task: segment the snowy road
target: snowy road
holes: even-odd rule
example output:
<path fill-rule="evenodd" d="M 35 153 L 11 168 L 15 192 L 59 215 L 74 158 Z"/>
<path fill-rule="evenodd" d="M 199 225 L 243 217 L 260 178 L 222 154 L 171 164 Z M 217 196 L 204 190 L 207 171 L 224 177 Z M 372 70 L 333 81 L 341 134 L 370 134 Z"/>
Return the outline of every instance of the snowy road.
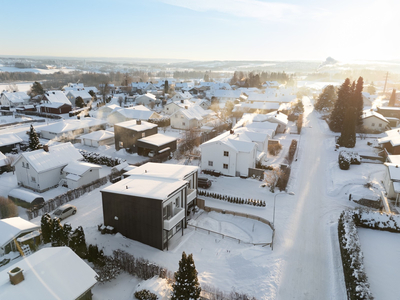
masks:
<path fill-rule="evenodd" d="M 292 189 L 295 193 L 297 204 L 291 223 L 287 225 L 277 223 L 276 249 L 273 249 L 283 255 L 285 263 L 276 299 L 346 299 L 344 283 L 342 278 L 339 251 L 337 243 L 337 226 L 335 222 L 341 210 L 332 203 L 326 193 L 326 170 L 325 155 L 326 151 L 324 141 L 329 135 L 322 122 L 309 104 L 309 99 L 305 96 L 303 100 L 305 108 L 304 126 L 301 139 L 301 144 L 298 163 L 296 162 L 298 169 L 296 184 Z"/>

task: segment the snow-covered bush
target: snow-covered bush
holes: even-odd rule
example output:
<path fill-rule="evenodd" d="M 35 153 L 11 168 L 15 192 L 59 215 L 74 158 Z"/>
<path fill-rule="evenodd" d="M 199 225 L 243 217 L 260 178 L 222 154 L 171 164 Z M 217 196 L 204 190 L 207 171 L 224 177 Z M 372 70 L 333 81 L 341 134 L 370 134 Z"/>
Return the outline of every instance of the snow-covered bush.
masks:
<path fill-rule="evenodd" d="M 345 280 L 349 299 L 363 299 L 368 300 L 373 298 L 369 285 L 367 276 L 364 268 L 363 257 L 356 225 L 353 218 L 353 211 L 344 211 L 340 216 L 338 224 L 338 234 Z"/>
<path fill-rule="evenodd" d="M 134 295 L 137 299 L 142 300 L 156 300 L 158 299 L 157 295 L 153 293 L 146 289 L 143 290 L 135 292 Z"/>
<path fill-rule="evenodd" d="M 288 155 L 287 154 L 286 158 L 289 164 L 291 164 L 293 160 L 294 156 L 296 152 L 297 146 L 297 142 L 298 144 L 297 140 L 295 140 L 293 139 L 289 148 Z"/>
<path fill-rule="evenodd" d="M 358 153 L 344 150 L 343 150 L 341 151 L 340 151 L 338 159 L 339 159 L 339 165 L 340 169 L 344 170 L 348 170 L 349 169 L 351 164 L 355 164 L 360 165 L 361 163 L 361 158 L 359 154 Z"/>
<path fill-rule="evenodd" d="M 208 197 L 220 200 L 226 201 L 230 203 L 239 204 L 245 204 L 253 206 L 262 207 L 266 207 L 266 205 L 265 201 L 258 200 L 252 199 L 243 199 L 239 197 L 235 197 L 216 193 L 212 193 L 204 190 L 199 189 L 198 191 L 198 195 L 201 196 Z"/>
<path fill-rule="evenodd" d="M 109 282 L 114 279 L 120 274 L 121 270 L 121 265 L 119 260 L 111 256 L 105 256 L 102 260 L 102 264 L 96 264 L 94 269 L 98 275 L 96 277 L 97 281 L 101 283 Z"/>
<path fill-rule="evenodd" d="M 102 155 L 98 153 L 86 151 L 84 150 L 79 150 L 80 154 L 84 157 L 84 161 L 91 163 L 102 165 L 105 165 L 109 167 L 113 167 L 122 163 L 126 161 L 120 158 L 113 158 L 109 156 Z"/>

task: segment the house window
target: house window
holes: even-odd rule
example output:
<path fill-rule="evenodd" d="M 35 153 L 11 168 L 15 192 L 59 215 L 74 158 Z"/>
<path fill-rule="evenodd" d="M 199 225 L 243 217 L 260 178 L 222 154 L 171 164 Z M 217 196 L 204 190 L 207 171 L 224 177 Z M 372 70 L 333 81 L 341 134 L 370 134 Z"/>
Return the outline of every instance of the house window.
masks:
<path fill-rule="evenodd" d="M 228 169 L 228 164 L 223 164 L 223 168 L 226 169 Z"/>
<path fill-rule="evenodd" d="M 379 123 L 379 127 L 382 127 L 382 125 L 383 124 Z"/>
<path fill-rule="evenodd" d="M 143 132 L 142 135 L 142 137 L 145 137 L 145 132 Z"/>
<path fill-rule="evenodd" d="M 24 168 L 25 167 L 25 163 L 23 161 L 22 163 L 22 167 Z"/>
<path fill-rule="evenodd" d="M 370 125 L 374 127 L 375 125 L 375 123 L 373 123 Z"/>
<path fill-rule="evenodd" d="M 180 199 L 178 196 L 175 201 L 175 207 L 178 208 L 180 207 L 179 201 Z"/>
<path fill-rule="evenodd" d="M 182 122 L 182 125 L 185 126 L 185 122 Z"/>
<path fill-rule="evenodd" d="M 229 156 L 229 152 L 228 151 L 224 151 L 224 156 L 228 157 Z"/>
<path fill-rule="evenodd" d="M 119 141 L 119 147 L 123 147 L 123 142 L 121 141 Z"/>
<path fill-rule="evenodd" d="M 29 169 L 29 165 L 30 164 L 26 163 L 26 168 Z"/>
<path fill-rule="evenodd" d="M 208 166 L 213 166 L 213 161 L 208 161 Z"/>
<path fill-rule="evenodd" d="M 37 182 L 36 181 L 35 177 L 31 177 L 31 181 L 33 182 Z"/>

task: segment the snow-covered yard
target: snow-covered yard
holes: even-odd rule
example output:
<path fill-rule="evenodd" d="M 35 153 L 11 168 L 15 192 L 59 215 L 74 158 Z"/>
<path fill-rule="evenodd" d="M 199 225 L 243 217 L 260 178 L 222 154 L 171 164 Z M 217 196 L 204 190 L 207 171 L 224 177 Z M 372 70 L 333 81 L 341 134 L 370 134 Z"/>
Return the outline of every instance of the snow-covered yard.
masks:
<path fill-rule="evenodd" d="M 364 260 L 365 270 L 367 274 L 370 285 L 371 291 L 376 300 L 395 300 L 399 299 L 399 290 L 397 285 L 400 266 L 400 234 L 383 231 L 362 228 L 358 228 L 358 233 L 361 244 L 361 249 L 364 255 Z"/>

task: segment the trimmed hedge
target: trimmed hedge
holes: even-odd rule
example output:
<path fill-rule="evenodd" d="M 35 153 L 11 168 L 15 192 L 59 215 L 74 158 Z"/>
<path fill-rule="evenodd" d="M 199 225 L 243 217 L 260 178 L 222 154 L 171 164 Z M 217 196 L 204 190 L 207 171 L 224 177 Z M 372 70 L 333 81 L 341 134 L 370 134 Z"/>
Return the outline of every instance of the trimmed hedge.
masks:
<path fill-rule="evenodd" d="M 236 197 L 214 193 L 198 189 L 198 195 L 212 198 L 229 202 L 229 203 L 240 204 L 245 204 L 260 207 L 265 207 L 266 205 L 265 201 L 257 200 L 255 199 L 251 199 Z"/>
<path fill-rule="evenodd" d="M 120 158 L 113 158 L 109 156 L 102 155 L 98 153 L 86 151 L 87 150 L 81 150 L 80 148 L 79 153 L 84 157 L 84 161 L 91 163 L 102 165 L 105 165 L 109 167 L 113 167 L 122 163 L 126 161 Z"/>
<path fill-rule="evenodd" d="M 135 292 L 134 295 L 137 299 L 142 300 L 157 300 L 158 298 L 159 297 L 155 294 L 146 289 L 143 290 Z"/>

